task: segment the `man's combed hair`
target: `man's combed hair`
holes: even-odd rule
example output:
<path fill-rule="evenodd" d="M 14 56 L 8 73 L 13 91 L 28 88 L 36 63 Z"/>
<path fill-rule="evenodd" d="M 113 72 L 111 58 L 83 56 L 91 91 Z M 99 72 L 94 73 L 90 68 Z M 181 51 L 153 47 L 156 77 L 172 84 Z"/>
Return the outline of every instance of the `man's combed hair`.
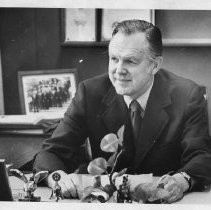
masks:
<path fill-rule="evenodd" d="M 137 32 L 144 32 L 146 36 L 146 38 L 149 44 L 149 49 L 151 57 L 154 58 L 158 56 L 162 56 L 162 47 L 163 49 L 162 42 L 162 36 L 159 28 L 153 25 L 153 24 L 143 20 L 132 19 L 134 20 L 126 20 L 121 22 L 117 22 L 113 24 L 114 29 L 112 35 L 112 37 L 119 32 L 121 32 L 127 35 L 129 35 L 133 34 Z"/>

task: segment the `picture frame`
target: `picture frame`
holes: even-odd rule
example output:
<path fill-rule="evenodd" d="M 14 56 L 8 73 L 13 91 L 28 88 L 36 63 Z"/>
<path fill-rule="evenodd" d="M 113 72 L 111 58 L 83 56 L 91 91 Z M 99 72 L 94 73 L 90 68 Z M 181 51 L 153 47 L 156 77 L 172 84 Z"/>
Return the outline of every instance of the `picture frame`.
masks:
<path fill-rule="evenodd" d="M 64 114 L 71 102 L 76 92 L 78 81 L 77 70 L 74 68 L 70 69 L 57 69 L 47 70 L 25 71 L 18 71 L 18 80 L 19 92 L 21 107 L 21 113 L 27 115 L 41 115 L 45 119 L 53 119 L 62 118 Z"/>
<path fill-rule="evenodd" d="M 101 41 L 109 41 L 111 38 L 112 33 L 113 29 L 112 25 L 116 22 L 119 22 L 128 19 L 140 19 L 145 20 L 154 24 L 155 20 L 155 14 L 154 10 L 150 9 L 103 9 L 102 12 L 102 16 L 101 35 Z"/>
<path fill-rule="evenodd" d="M 61 35 L 62 41 L 62 45 L 77 45 L 81 46 L 88 45 L 94 45 L 97 40 L 97 10 L 93 8 L 66 8 L 61 10 L 61 18 L 62 24 L 61 22 L 62 33 L 62 37 Z"/>

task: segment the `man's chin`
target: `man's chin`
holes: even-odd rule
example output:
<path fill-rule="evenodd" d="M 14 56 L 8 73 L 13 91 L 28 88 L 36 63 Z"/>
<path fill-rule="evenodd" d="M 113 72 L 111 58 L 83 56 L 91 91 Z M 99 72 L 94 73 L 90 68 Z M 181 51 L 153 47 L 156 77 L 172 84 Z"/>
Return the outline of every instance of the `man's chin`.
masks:
<path fill-rule="evenodd" d="M 117 94 L 122 95 L 130 95 L 128 91 L 123 89 L 115 88 L 115 89 L 117 93 Z"/>

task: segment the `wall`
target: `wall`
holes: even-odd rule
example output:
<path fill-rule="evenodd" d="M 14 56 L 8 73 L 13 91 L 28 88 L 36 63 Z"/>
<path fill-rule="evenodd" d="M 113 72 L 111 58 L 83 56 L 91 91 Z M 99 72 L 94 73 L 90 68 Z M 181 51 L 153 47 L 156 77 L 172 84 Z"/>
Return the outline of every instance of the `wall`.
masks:
<path fill-rule="evenodd" d="M 20 71 L 69 68 L 75 67 L 78 69 L 79 81 L 107 71 L 107 51 L 105 46 L 88 46 L 84 47 L 68 46 L 61 46 L 60 36 L 61 34 L 60 9 L 46 9 L 8 8 L 0 8 L 0 46 L 2 57 L 2 66 L 3 82 L 5 106 L 5 114 L 19 114 L 21 110 L 18 91 L 17 72 Z M 163 67 L 171 71 L 192 79 L 201 84 L 206 85 L 210 85 L 211 72 L 210 68 L 211 64 L 211 47 L 164 47 L 164 62 Z M 85 61 L 81 63 L 78 62 L 81 58 Z"/>
<path fill-rule="evenodd" d="M 164 48 L 164 63 L 163 67 L 170 70 L 183 76 L 191 79 L 203 85 L 210 86 L 211 74 L 211 32 L 211 10 L 157 10 L 155 17 L 156 25 L 158 25 L 162 32 L 164 44 L 166 40 L 170 41 L 170 46 Z"/>
<path fill-rule="evenodd" d="M 189 78 L 193 80 L 199 84 L 211 87 L 211 47 L 166 47 L 164 50 L 164 61 L 163 66 L 164 68 L 176 73 L 187 78 Z"/>
<path fill-rule="evenodd" d="M 52 69 L 72 68 L 75 67 L 78 69 L 79 81 L 107 71 L 107 53 L 105 47 L 77 47 L 61 46 L 60 35 L 61 37 L 61 22 L 60 9 L 56 9 L 10 8 L 0 8 L 0 47 L 2 55 L 2 66 L 3 82 L 5 105 L 5 114 L 17 114 L 21 112 L 18 90 L 17 72 L 22 71 Z M 78 62 L 81 58 L 85 61 L 81 63 Z"/>

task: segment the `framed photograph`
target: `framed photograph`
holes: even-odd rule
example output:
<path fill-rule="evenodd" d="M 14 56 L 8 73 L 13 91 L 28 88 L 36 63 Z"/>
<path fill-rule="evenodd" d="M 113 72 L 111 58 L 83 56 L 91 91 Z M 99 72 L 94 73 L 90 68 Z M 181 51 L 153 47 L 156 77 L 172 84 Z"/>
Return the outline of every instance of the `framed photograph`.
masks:
<path fill-rule="evenodd" d="M 31 115 L 35 114 L 43 116 L 44 119 L 51 119 L 62 118 L 64 114 L 71 102 L 75 94 L 77 86 L 77 73 L 76 69 L 56 69 L 52 70 L 48 70 L 28 71 L 19 71 L 18 76 L 19 92 L 21 104 L 22 114 Z"/>
<path fill-rule="evenodd" d="M 62 12 L 62 40 L 63 44 L 69 45 L 70 44 L 91 44 L 95 42 L 97 34 L 96 29 L 96 9 L 82 8 L 69 8 L 67 9 L 63 9 Z"/>
<path fill-rule="evenodd" d="M 102 12 L 102 20 L 101 37 L 101 41 L 107 41 L 111 39 L 112 32 L 113 30 L 113 26 L 115 22 L 118 22 L 129 19 L 140 19 L 145 20 L 154 24 L 154 10 L 142 9 L 103 9 Z"/>

